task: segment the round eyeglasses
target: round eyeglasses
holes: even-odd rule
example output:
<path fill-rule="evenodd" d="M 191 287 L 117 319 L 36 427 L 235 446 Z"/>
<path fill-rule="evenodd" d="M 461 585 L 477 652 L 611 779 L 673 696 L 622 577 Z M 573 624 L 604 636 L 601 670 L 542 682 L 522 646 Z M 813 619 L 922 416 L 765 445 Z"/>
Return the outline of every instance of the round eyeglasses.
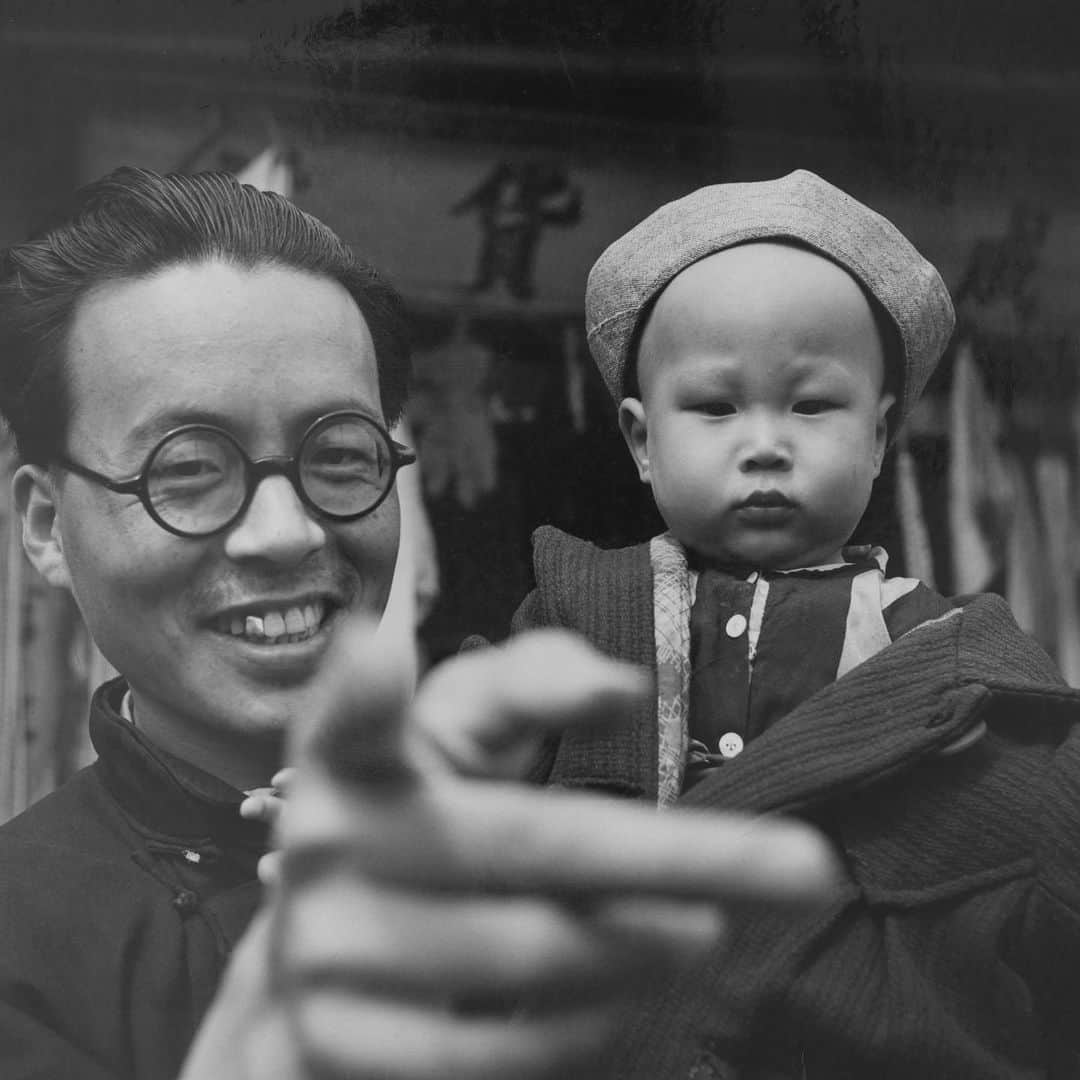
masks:
<path fill-rule="evenodd" d="M 149 515 L 163 528 L 177 536 L 205 538 L 228 529 L 245 513 L 262 478 L 282 474 L 290 480 L 302 502 L 319 516 L 338 522 L 354 521 L 375 510 L 391 492 L 398 469 L 415 461 L 415 452 L 393 440 L 380 424 L 361 412 L 338 411 L 319 418 L 306 430 L 293 457 L 266 457 L 253 461 L 231 434 L 212 425 L 189 424 L 170 431 L 152 448 L 139 474 L 127 479 L 112 479 L 64 456 L 55 459 L 58 465 L 118 493 L 137 494 Z"/>

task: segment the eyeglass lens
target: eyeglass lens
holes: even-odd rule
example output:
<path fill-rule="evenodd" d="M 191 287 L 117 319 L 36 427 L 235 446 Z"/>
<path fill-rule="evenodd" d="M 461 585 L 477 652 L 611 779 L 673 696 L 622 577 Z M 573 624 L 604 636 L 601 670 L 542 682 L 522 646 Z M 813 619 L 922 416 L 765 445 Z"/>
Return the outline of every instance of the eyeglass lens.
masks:
<path fill-rule="evenodd" d="M 150 461 L 146 476 L 148 498 L 156 514 L 171 527 L 192 534 L 208 533 L 224 526 L 239 513 L 247 497 L 248 467 L 241 449 L 225 434 L 206 427 L 179 432 L 161 444 Z M 327 514 L 344 517 L 361 514 L 379 501 L 390 482 L 392 471 L 389 450 L 377 428 L 360 417 L 333 418 L 309 432 L 299 450 L 298 473 L 304 495 L 314 507 Z"/>
<path fill-rule="evenodd" d="M 300 448 L 299 467 L 301 482 L 308 497 L 315 506 L 329 514 L 344 516 L 358 513 L 377 502 L 386 489 L 392 470 L 387 446 L 375 428 L 358 417 L 332 422 L 311 431 Z"/>
<path fill-rule="evenodd" d="M 244 461 L 237 447 L 224 436 L 208 430 L 179 432 L 161 444 L 149 465 L 147 473 L 147 492 L 150 503 L 160 518 L 176 529 L 194 533 L 211 531 L 228 521 L 242 507 L 246 490 Z"/>

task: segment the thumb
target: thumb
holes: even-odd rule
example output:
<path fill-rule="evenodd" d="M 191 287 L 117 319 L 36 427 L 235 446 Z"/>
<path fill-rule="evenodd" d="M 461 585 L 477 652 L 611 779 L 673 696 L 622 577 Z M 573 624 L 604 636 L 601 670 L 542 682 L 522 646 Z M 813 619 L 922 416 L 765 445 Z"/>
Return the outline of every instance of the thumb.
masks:
<path fill-rule="evenodd" d="M 211 1006 L 204 1017 L 187 1054 L 179 1080 L 217 1080 L 224 1076 L 242 1080 L 265 1080 L 299 1074 L 250 1068 L 249 1055 L 255 1045 L 265 1046 L 265 1038 L 252 1039 L 253 1032 L 283 1031 L 279 1012 L 272 1001 L 271 984 L 272 922 L 270 912 L 263 908 L 255 917 L 234 951 Z M 286 1061 L 282 1040 L 277 1038 L 278 1062 Z"/>
<path fill-rule="evenodd" d="M 406 719 L 412 681 L 412 661 L 392 635 L 378 636 L 376 622 L 364 616 L 352 616 L 339 626 L 321 674 L 317 703 L 310 716 L 294 728 L 288 760 L 311 764 L 346 783 L 401 783 L 413 776 L 413 765 L 407 749 Z"/>

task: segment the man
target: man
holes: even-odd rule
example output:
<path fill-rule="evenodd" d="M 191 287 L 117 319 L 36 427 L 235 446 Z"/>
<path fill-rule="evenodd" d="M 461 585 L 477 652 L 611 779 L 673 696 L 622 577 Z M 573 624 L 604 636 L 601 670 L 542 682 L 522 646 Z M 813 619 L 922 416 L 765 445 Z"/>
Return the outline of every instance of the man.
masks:
<path fill-rule="evenodd" d="M 450 777 L 430 747 L 418 747 L 398 675 L 404 650 L 371 646 L 343 627 L 352 611 L 376 618 L 385 606 L 399 543 L 395 475 L 413 456 L 386 433 L 403 406 L 409 364 L 396 294 L 324 226 L 283 199 L 214 174 L 182 178 L 123 168 L 81 192 L 62 224 L 5 254 L 0 279 L 0 405 L 22 456 L 13 487 L 27 554 L 49 583 L 71 591 L 99 648 L 123 676 L 97 691 L 89 720 L 99 761 L 0 831 L 0 1060 L 4 1077 L 173 1078 L 260 899 L 255 867 L 267 848 L 266 824 L 240 817 L 239 804 L 279 770 L 289 729 L 307 732 L 281 887 L 242 954 L 199 1044 L 190 1075 L 243 1076 L 253 1016 L 286 1076 L 328 1060 L 358 1075 L 434 1075 L 447 1040 L 457 1047 L 454 1075 L 490 1075 L 492 1060 L 537 1075 L 586 1062 L 610 1037 L 613 1000 L 715 937 L 716 918 L 701 916 L 700 897 L 750 893 L 791 900 L 827 887 L 829 862 L 813 835 L 725 823 L 663 822 L 635 808 L 573 804 Z M 617 713 L 640 688 L 640 676 L 566 642 L 537 640 L 452 667 L 415 705 L 442 734 L 445 758 L 481 774 L 498 773 L 500 756 L 546 727 Z M 654 900 L 615 911 L 595 896 L 606 889 L 651 895 Z M 682 877 L 653 862 L 658 851 L 692 851 Z M 552 695 L 553 662 L 564 684 Z"/>

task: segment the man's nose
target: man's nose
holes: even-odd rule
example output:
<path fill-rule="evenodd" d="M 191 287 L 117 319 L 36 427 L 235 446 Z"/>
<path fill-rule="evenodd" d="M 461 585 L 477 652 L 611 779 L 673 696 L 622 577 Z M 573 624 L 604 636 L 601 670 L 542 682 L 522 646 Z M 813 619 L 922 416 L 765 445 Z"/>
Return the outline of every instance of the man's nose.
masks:
<path fill-rule="evenodd" d="M 793 455 L 789 434 L 783 420 L 772 415 L 756 414 L 745 418 L 744 436 L 740 450 L 739 464 L 742 471 L 784 471 L 792 467 Z"/>
<path fill-rule="evenodd" d="M 244 514 L 226 534 L 225 553 L 233 559 L 262 559 L 285 564 L 297 563 L 326 543 L 326 532 L 302 501 L 289 479 L 281 474 L 264 477 L 259 483 Z"/>

